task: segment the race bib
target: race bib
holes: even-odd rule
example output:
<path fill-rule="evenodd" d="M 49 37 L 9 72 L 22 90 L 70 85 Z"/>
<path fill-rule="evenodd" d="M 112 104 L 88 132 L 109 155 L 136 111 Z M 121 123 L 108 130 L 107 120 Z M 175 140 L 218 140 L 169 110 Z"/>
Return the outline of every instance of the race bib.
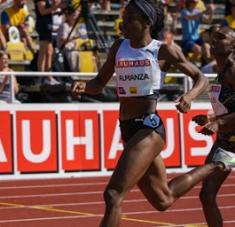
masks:
<path fill-rule="evenodd" d="M 160 123 L 160 119 L 159 116 L 158 116 L 155 114 L 151 114 L 149 115 L 144 118 L 143 125 L 147 126 L 151 128 L 156 128 L 158 127 Z"/>

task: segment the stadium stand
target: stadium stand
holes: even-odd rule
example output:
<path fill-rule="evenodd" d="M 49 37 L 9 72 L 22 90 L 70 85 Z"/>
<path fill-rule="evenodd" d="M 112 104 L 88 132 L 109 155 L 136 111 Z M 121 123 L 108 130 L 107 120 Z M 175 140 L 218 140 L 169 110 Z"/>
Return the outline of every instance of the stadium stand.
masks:
<path fill-rule="evenodd" d="M 107 40 L 109 47 L 116 38 L 120 36 L 120 34 L 117 35 L 115 28 L 116 25 L 115 22 L 121 23 L 120 18 L 120 11 L 121 5 L 120 1 L 111 1 L 110 10 L 104 10 L 98 5 L 99 1 L 95 1 L 96 5 L 93 5 L 90 10 L 95 19 L 97 23 Z M 28 52 L 22 52 L 22 45 L 18 43 L 17 45 L 11 42 L 7 44 L 10 58 L 9 64 L 16 71 L 38 71 L 35 65 L 35 61 L 37 54 L 33 55 Z M 96 51 L 96 55 L 99 61 L 94 64 L 94 56 L 90 50 L 88 51 L 80 50 L 80 72 L 93 72 L 97 71 L 103 63 L 106 58 L 106 53 L 102 52 Z M 35 13 L 35 8 L 33 0 L 27 0 L 27 6 L 31 20 L 29 28 L 30 34 L 35 45 L 38 50 L 38 35 L 34 28 L 35 20 L 36 20 Z M 33 91 L 38 93 L 42 92 L 40 86 L 35 87 L 34 80 L 30 80 L 29 78 L 17 78 L 22 86 L 27 89 L 21 91 L 23 92 L 30 93 L 29 98 L 26 102 L 35 101 L 33 97 Z M 221 24 L 224 18 L 225 4 L 225 0 L 214 0 L 215 11 L 213 18 L 213 24 Z M 180 47 L 182 38 L 182 30 L 179 17 L 175 19 L 177 20 L 176 27 L 174 34 L 174 40 Z M 168 9 L 169 13 L 178 13 L 177 2 L 181 0 L 175 1 L 170 0 L 168 5 Z M 176 91 L 182 91 L 180 86 L 180 90 L 177 83 L 175 87 L 170 84 L 169 88 L 172 95 Z M 210 25 L 201 24 L 201 33 L 208 29 Z M 85 42 L 84 40 L 77 40 L 78 46 Z M 202 95 L 201 100 L 207 99 L 206 95 Z M 40 95 L 37 95 L 37 102 L 40 102 Z M 163 94 L 162 100 L 166 101 L 165 97 L 168 97 Z M 72 81 L 66 80 L 66 83 Z M 16 55 L 12 53 L 15 51 Z M 174 71 L 173 71 L 173 73 L 179 73 Z M 66 99 L 67 102 L 71 100 Z M 94 1 L 89 1 L 93 3 Z M 49 89 L 45 89 L 46 91 Z"/>

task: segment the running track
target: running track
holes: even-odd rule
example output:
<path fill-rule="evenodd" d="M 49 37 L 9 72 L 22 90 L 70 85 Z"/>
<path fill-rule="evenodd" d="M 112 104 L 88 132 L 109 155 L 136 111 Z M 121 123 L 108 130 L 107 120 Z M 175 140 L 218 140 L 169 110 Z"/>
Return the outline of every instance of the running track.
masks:
<path fill-rule="evenodd" d="M 98 178 L 80 178 L 58 179 L 36 180 L 0 181 L 0 227 L 97 227 L 101 219 L 104 209 L 102 193 L 109 177 L 100 177 Z M 162 213 L 154 210 L 148 203 L 136 187 L 130 192 L 125 200 L 123 211 L 122 223 L 121 227 L 198 227 L 206 226 L 198 197 L 198 193 L 200 189 L 200 184 L 179 200 L 167 211 Z M 235 227 L 235 171 L 224 184 L 219 194 L 218 202 L 224 217 L 225 223 L 224 227 Z"/>

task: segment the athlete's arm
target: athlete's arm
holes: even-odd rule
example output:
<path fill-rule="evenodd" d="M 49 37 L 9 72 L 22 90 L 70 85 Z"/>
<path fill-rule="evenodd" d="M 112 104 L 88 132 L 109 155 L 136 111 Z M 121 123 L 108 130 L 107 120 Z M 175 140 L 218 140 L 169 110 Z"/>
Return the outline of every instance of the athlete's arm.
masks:
<path fill-rule="evenodd" d="M 235 112 L 227 114 L 226 114 L 222 116 L 218 117 L 217 121 L 218 123 L 218 130 L 222 132 L 226 132 L 230 131 L 235 130 Z M 235 64 L 227 70 L 225 75 L 224 82 L 230 86 L 234 92 L 235 95 Z"/>
<path fill-rule="evenodd" d="M 115 57 L 118 50 L 122 41 L 123 40 L 117 40 L 111 47 L 106 61 L 95 78 L 86 82 L 84 81 L 75 81 L 72 86 L 72 95 L 74 96 L 78 96 L 82 93 L 94 94 L 98 94 L 102 92 L 102 90 L 113 75 L 114 71 L 115 63 Z"/>
<path fill-rule="evenodd" d="M 166 61 L 165 65 L 169 65 L 168 66 L 172 65 L 186 75 L 190 77 L 193 81 L 193 86 L 191 90 L 190 90 L 178 99 L 176 101 L 180 103 L 176 106 L 180 112 L 188 112 L 190 108 L 191 102 L 194 99 L 200 95 L 207 88 L 208 84 L 208 80 L 198 68 L 187 60 L 181 50 L 173 45 L 169 45 L 163 44 L 160 49 L 159 54 L 159 60 L 162 60 L 161 59 Z"/>
<path fill-rule="evenodd" d="M 208 122 L 199 132 L 205 135 L 211 135 L 215 132 L 228 132 L 234 130 L 235 130 L 235 112 L 231 113 L 229 113 L 215 117 L 214 120 Z M 226 70 L 226 74 L 225 74 L 223 83 L 224 83 L 231 87 L 235 94 L 235 66 L 233 66 Z"/>

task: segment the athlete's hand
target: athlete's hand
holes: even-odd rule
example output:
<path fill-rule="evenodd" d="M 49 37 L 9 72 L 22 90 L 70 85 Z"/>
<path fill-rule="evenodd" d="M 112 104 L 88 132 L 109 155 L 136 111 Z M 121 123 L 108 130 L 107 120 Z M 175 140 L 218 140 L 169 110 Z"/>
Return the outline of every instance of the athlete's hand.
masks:
<path fill-rule="evenodd" d="M 218 121 L 210 121 L 198 132 L 205 135 L 211 135 L 217 132 L 218 132 L 219 128 L 219 124 Z"/>
<path fill-rule="evenodd" d="M 71 92 L 72 96 L 76 98 L 80 98 L 83 93 L 85 93 L 86 83 L 85 81 L 74 81 L 71 88 Z"/>
<path fill-rule="evenodd" d="M 198 124 L 198 125 L 203 126 L 207 123 L 208 123 L 208 119 L 207 115 L 199 114 L 201 115 L 197 115 L 192 118 L 192 122 L 193 121 Z"/>
<path fill-rule="evenodd" d="M 187 95 L 184 95 L 180 96 L 175 100 L 176 106 L 177 109 L 182 113 L 186 113 L 190 110 L 191 106 L 191 99 L 186 96 Z"/>

